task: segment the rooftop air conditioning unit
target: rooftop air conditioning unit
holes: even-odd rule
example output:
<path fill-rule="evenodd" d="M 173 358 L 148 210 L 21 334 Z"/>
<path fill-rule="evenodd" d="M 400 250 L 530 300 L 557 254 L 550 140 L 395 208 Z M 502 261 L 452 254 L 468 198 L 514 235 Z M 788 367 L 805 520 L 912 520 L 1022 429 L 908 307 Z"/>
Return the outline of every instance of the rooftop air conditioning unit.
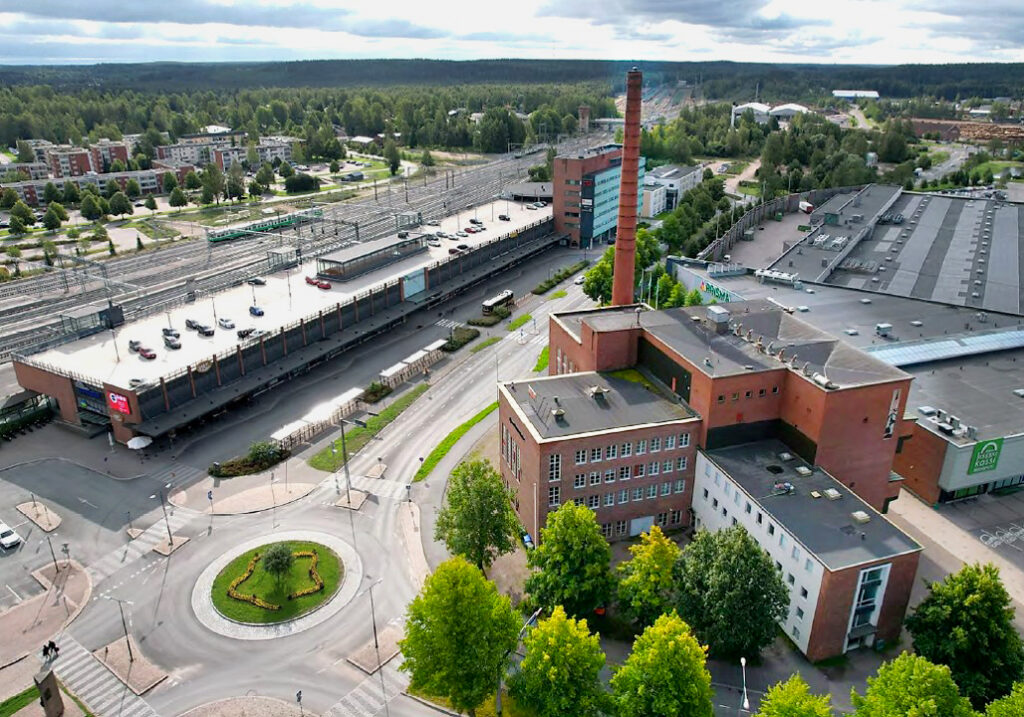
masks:
<path fill-rule="evenodd" d="M 935 408 L 927 405 L 924 405 L 917 408 L 918 413 L 926 417 L 930 417 L 936 415 L 937 411 Z M 1024 396 L 1024 389 L 1022 389 L 1022 393 L 1018 395 Z"/>
<path fill-rule="evenodd" d="M 836 500 L 841 499 L 842 495 L 837 489 L 833 488 L 826 488 L 823 492 L 826 497 L 830 500 Z"/>
<path fill-rule="evenodd" d="M 869 514 L 864 511 L 858 510 L 852 512 L 851 515 L 854 521 L 860 524 L 864 524 L 869 522 L 870 518 Z"/>
<path fill-rule="evenodd" d="M 812 475 L 813 471 L 809 468 L 805 466 L 796 466 L 795 470 L 797 474 L 803 477 L 808 477 Z"/>

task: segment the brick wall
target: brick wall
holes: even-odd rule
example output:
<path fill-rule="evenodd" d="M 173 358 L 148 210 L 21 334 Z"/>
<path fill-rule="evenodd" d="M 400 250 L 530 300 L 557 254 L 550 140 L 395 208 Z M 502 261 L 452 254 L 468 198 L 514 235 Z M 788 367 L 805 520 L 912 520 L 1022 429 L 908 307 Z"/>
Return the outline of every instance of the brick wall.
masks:
<path fill-rule="evenodd" d="M 915 425 L 911 439 L 904 441 L 901 452 L 895 455 L 894 469 L 905 478 L 903 485 L 923 500 L 931 504 L 937 504 L 940 494 L 939 481 L 948 445 L 946 441 L 920 425 Z"/>
<path fill-rule="evenodd" d="M 62 419 L 73 424 L 79 424 L 78 413 L 74 390 L 71 380 L 14 360 L 13 365 L 18 382 L 23 388 L 30 389 L 54 398 L 57 402 Z"/>

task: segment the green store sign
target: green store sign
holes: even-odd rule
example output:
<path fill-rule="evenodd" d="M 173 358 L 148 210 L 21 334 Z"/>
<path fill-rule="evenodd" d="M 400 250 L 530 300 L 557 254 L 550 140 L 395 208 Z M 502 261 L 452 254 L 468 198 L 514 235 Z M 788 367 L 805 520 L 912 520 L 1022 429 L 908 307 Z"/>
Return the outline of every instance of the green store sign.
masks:
<path fill-rule="evenodd" d="M 721 303 L 732 302 L 732 297 L 730 292 L 715 285 L 705 280 L 706 281 L 702 281 L 699 288 L 701 292 L 708 294 L 717 301 Z"/>
<path fill-rule="evenodd" d="M 997 466 L 1003 442 L 1003 438 L 999 438 L 977 443 L 974 447 L 969 467 L 967 473 L 972 474 L 995 470 Z"/>

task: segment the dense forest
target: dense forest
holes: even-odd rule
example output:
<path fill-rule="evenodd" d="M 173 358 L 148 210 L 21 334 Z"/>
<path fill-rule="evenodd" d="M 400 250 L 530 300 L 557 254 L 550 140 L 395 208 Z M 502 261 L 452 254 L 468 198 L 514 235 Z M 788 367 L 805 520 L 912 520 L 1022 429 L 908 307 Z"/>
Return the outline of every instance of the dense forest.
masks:
<path fill-rule="evenodd" d="M 877 90 L 883 97 L 900 98 L 927 96 L 949 100 L 959 97 L 1020 97 L 1024 91 L 1024 64 L 989 63 L 934 65 L 835 65 L 714 62 L 666 62 L 575 60 L 487 60 L 463 61 L 374 59 L 249 63 L 170 63 L 104 64 L 85 66 L 0 66 L 0 85 L 47 85 L 61 90 L 104 89 L 129 89 L 160 94 L 200 90 L 238 90 L 265 87 L 350 87 L 443 86 L 475 84 L 527 85 L 539 82 L 562 84 L 600 81 L 620 93 L 626 71 L 635 65 L 644 71 L 647 84 L 654 85 L 677 81 L 702 82 L 705 98 L 729 100 L 750 99 L 759 86 L 759 97 L 767 102 L 806 101 L 827 96 L 836 88 Z"/>

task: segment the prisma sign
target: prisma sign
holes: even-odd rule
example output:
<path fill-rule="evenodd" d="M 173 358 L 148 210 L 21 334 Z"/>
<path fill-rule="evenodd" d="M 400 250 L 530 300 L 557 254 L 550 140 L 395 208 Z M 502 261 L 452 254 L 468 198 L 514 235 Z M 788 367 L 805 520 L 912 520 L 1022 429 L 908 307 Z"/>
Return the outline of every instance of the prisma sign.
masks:
<path fill-rule="evenodd" d="M 126 415 L 131 415 L 131 409 L 129 403 L 128 398 L 120 394 L 113 392 L 108 392 L 107 396 L 109 405 L 113 410 Z"/>

